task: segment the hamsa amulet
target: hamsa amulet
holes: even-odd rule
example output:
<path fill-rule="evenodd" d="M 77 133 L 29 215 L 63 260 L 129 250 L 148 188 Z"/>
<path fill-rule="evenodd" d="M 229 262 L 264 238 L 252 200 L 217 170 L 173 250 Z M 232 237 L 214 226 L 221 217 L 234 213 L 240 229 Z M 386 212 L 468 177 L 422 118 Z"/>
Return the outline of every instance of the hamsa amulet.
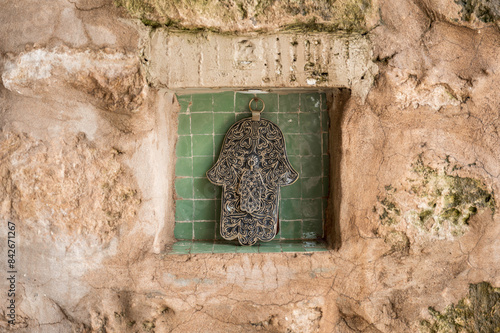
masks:
<path fill-rule="evenodd" d="M 237 239 L 241 245 L 252 245 L 259 241 L 270 241 L 277 235 L 280 192 L 280 187 L 292 184 L 298 179 L 299 175 L 293 168 L 287 158 L 284 136 L 278 126 L 266 119 L 262 119 L 254 113 L 254 117 L 246 118 L 234 123 L 228 131 L 224 139 L 221 151 L 217 161 L 207 173 L 208 180 L 216 185 L 223 187 L 221 204 L 220 231 L 222 237 L 227 240 Z"/>

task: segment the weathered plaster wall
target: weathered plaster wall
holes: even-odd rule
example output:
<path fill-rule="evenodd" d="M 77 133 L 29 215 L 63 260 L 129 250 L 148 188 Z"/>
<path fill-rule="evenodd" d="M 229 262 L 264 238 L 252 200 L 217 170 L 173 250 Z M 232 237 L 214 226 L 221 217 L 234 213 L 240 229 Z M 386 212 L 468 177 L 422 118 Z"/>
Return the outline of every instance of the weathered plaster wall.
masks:
<path fill-rule="evenodd" d="M 151 80 L 151 68 L 143 64 L 148 42 L 164 33 L 134 20 L 109 0 L 52 1 L 47 4 L 26 0 L 21 2 L 3 1 L 0 16 L 1 85 L 0 90 L 0 187 L 1 253 L 6 259 L 6 220 L 17 223 L 17 271 L 17 326 L 11 328 L 3 315 L 0 321 L 1 330 L 24 332 L 373 332 L 416 332 L 421 327 L 436 331 L 452 324 L 434 321 L 428 307 L 452 317 L 445 308 L 452 303 L 463 307 L 486 298 L 492 318 L 498 318 L 497 294 L 485 284 L 469 289 L 469 283 L 487 282 L 500 287 L 500 226 L 498 212 L 499 175 L 500 35 L 498 28 L 498 7 L 485 1 L 379 1 L 370 3 L 360 31 L 371 41 L 372 60 L 379 69 L 363 99 L 344 90 L 335 93 L 331 111 L 332 190 L 329 234 L 336 249 L 329 252 L 289 254 L 283 253 L 167 256 L 163 252 L 173 239 L 173 153 L 178 105 L 167 83 Z M 244 33 L 261 28 L 250 24 L 254 16 L 224 19 L 177 2 L 178 17 L 155 13 L 142 19 L 170 18 L 178 20 L 178 27 L 199 27 Z M 262 20 L 272 31 L 299 16 L 275 9 L 283 21 L 275 21 L 272 16 Z M 335 28 L 335 21 L 324 17 L 309 29 Z M 299 1 L 307 15 L 319 10 L 306 1 Z M 335 2 L 329 10 L 346 2 Z M 163 3 L 151 1 L 153 7 Z"/>
<path fill-rule="evenodd" d="M 312 89 L 337 88 L 342 87 L 351 89 L 354 96 L 364 99 L 373 84 L 374 77 L 378 69 L 372 60 L 373 55 L 369 41 L 365 36 L 358 34 L 349 35 L 328 33 L 284 33 L 234 36 L 217 34 L 208 32 L 198 34 L 178 32 L 170 32 L 160 29 L 152 32 L 150 40 L 144 51 L 144 60 L 148 80 L 156 87 L 163 87 L 173 90 L 212 88 L 226 89 L 233 86 L 242 89 L 262 88 Z"/>

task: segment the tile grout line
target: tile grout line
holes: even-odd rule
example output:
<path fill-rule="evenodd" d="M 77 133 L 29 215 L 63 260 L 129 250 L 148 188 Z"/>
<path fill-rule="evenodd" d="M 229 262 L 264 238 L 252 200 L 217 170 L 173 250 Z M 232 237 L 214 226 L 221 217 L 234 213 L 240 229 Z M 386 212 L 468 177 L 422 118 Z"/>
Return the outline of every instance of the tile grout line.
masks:
<path fill-rule="evenodd" d="M 192 115 L 191 108 L 193 104 L 192 99 L 192 93 L 190 96 L 190 103 L 187 105 L 190 105 L 189 109 L 190 125 L 189 131 L 191 144 L 191 148 L 190 155 L 192 162 L 192 173 L 193 177 L 192 186 L 192 203 L 191 224 L 192 233 L 191 237 L 191 242 L 194 238 L 195 233 L 194 228 L 194 222 L 195 218 L 194 215 L 195 209 L 194 192 L 194 153 L 193 144 L 192 123 Z"/>

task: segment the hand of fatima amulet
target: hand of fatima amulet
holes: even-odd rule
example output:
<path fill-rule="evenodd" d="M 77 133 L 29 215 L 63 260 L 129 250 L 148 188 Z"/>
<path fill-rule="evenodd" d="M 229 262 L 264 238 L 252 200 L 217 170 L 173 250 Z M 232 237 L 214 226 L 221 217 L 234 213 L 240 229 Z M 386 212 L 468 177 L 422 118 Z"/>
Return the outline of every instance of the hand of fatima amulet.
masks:
<path fill-rule="evenodd" d="M 256 97 L 250 101 L 249 106 L 253 116 L 243 119 L 233 124 L 226 134 L 218 160 L 211 169 L 207 171 L 207 176 L 210 182 L 223 187 L 220 223 L 220 232 L 222 237 L 227 240 L 233 240 L 237 238 L 241 245 L 252 245 L 259 241 L 270 241 L 275 237 L 278 229 L 278 215 L 279 209 L 280 187 L 292 184 L 297 180 L 299 175 L 292 167 L 287 158 L 284 136 L 277 125 L 268 120 L 260 118 L 260 114 L 264 109 L 264 103 L 261 111 L 254 111 L 251 106 L 252 102 L 261 100 Z"/>

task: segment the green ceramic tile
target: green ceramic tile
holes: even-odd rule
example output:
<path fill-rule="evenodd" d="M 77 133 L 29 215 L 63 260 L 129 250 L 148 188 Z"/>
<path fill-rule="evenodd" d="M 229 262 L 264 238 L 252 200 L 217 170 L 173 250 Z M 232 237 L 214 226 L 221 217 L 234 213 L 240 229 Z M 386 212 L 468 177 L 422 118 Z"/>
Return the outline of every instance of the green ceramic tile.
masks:
<path fill-rule="evenodd" d="M 306 251 L 317 252 L 328 251 L 327 246 L 326 248 L 326 243 L 322 241 L 304 241 L 303 244 L 304 248 Z"/>
<path fill-rule="evenodd" d="M 167 253 L 170 255 L 186 255 L 190 254 L 190 248 L 174 248 L 176 249 L 172 249 L 171 252 Z"/>
<path fill-rule="evenodd" d="M 215 243 L 213 249 L 213 253 L 236 253 L 236 245 L 232 243 Z"/>
<path fill-rule="evenodd" d="M 191 248 L 192 244 L 192 240 L 180 240 L 182 241 L 178 241 L 174 243 L 174 246 L 181 247 L 186 247 Z"/>
<path fill-rule="evenodd" d="M 217 134 L 226 134 L 229 129 L 235 122 L 235 114 L 233 113 L 215 113 L 214 116 L 214 133 Z"/>
<path fill-rule="evenodd" d="M 176 97 L 180 105 L 180 111 L 181 113 L 185 113 L 187 112 L 191 102 L 191 95 L 180 95 Z"/>
<path fill-rule="evenodd" d="M 220 221 L 221 211 L 221 200 L 218 196 L 214 204 L 215 206 L 215 219 L 216 221 Z"/>
<path fill-rule="evenodd" d="M 190 108 L 191 113 L 192 112 L 209 112 L 213 111 L 213 98 L 212 94 L 193 94 L 192 97 L 192 104 Z"/>
<path fill-rule="evenodd" d="M 195 177 L 206 177 L 206 173 L 213 165 L 214 164 L 212 156 L 200 156 L 202 157 L 195 156 L 197 157 L 193 157 L 193 171 L 192 175 Z"/>
<path fill-rule="evenodd" d="M 328 197 L 329 193 L 329 189 L 330 185 L 329 182 L 329 178 L 327 177 L 323 177 L 322 180 L 323 187 L 322 192 L 322 196 L 324 197 Z"/>
<path fill-rule="evenodd" d="M 263 113 L 261 116 L 261 118 L 266 119 L 272 122 L 277 125 L 278 123 L 278 114 L 276 113 Z"/>
<path fill-rule="evenodd" d="M 302 235 L 302 221 L 300 220 L 294 220 L 292 221 L 281 221 L 281 232 L 282 238 L 291 239 L 300 239 Z"/>
<path fill-rule="evenodd" d="M 327 132 L 329 129 L 329 124 L 330 126 L 328 112 L 324 111 L 325 112 L 321 112 L 321 123 L 322 131 Z"/>
<path fill-rule="evenodd" d="M 259 253 L 267 253 L 278 252 L 282 252 L 281 245 L 280 243 L 276 242 L 260 242 L 259 245 Z"/>
<path fill-rule="evenodd" d="M 213 94 L 213 108 L 215 112 L 233 112 L 234 110 L 234 97 L 235 93 L 233 92 L 223 92 L 221 93 Z"/>
<path fill-rule="evenodd" d="M 221 198 L 222 190 L 222 186 L 215 186 L 215 198 Z"/>
<path fill-rule="evenodd" d="M 217 186 L 209 182 L 207 178 L 195 178 L 194 181 L 194 198 L 197 199 L 215 199 L 215 186 Z"/>
<path fill-rule="evenodd" d="M 322 217 L 324 221 L 326 218 L 326 210 L 328 206 L 328 198 L 324 197 L 326 198 L 322 198 Z"/>
<path fill-rule="evenodd" d="M 220 212 L 218 216 L 216 213 L 216 217 L 215 234 L 215 239 L 219 241 L 223 241 L 224 240 L 222 236 L 221 237 L 220 228 Z"/>
<path fill-rule="evenodd" d="M 306 156 L 301 158 L 301 168 L 302 173 L 301 175 L 303 178 L 308 177 L 315 177 L 322 176 L 323 171 L 322 168 L 323 167 L 322 160 L 321 156 Z"/>
<path fill-rule="evenodd" d="M 323 215 L 322 203 L 322 199 L 321 198 L 317 199 L 303 199 L 301 205 L 301 214 L 304 219 L 322 219 Z"/>
<path fill-rule="evenodd" d="M 213 136 L 211 135 L 192 135 L 193 156 L 213 156 Z"/>
<path fill-rule="evenodd" d="M 328 137 L 328 133 L 323 133 L 322 136 L 323 145 L 322 149 L 322 153 L 324 154 L 328 154 L 328 143 L 329 139 Z"/>
<path fill-rule="evenodd" d="M 323 111 L 327 111 L 328 107 L 327 106 L 327 98 L 325 93 L 321 93 L 320 95 L 321 99 L 321 104 L 320 109 Z"/>
<path fill-rule="evenodd" d="M 296 93 L 294 94 L 279 95 L 279 111 L 280 113 L 291 112 L 298 112 L 299 110 L 299 94 Z"/>
<path fill-rule="evenodd" d="M 182 223 L 176 222 L 175 224 L 174 233 L 174 237 L 179 240 L 191 240 L 193 236 L 193 226 L 192 222 Z"/>
<path fill-rule="evenodd" d="M 190 126 L 190 122 L 191 116 L 188 114 L 179 114 L 178 119 L 178 133 L 179 135 L 183 135 L 185 134 L 189 135 L 191 131 Z"/>
<path fill-rule="evenodd" d="M 175 187 L 176 193 L 179 198 L 185 199 L 189 199 L 193 198 L 193 179 L 191 178 L 177 178 L 175 181 Z"/>
<path fill-rule="evenodd" d="M 175 219 L 177 221 L 192 221 L 193 219 L 193 200 L 176 200 L 176 204 Z"/>
<path fill-rule="evenodd" d="M 215 200 L 194 200 L 194 220 L 197 221 L 206 221 L 210 220 L 211 221 L 215 220 Z"/>
<path fill-rule="evenodd" d="M 323 178 L 321 177 L 312 177 L 310 178 L 302 178 L 301 183 L 301 190 L 302 198 L 319 198 L 323 196 L 323 188 L 322 184 Z"/>
<path fill-rule="evenodd" d="M 191 115 L 191 128 L 192 134 L 213 134 L 213 113 L 196 113 Z"/>
<path fill-rule="evenodd" d="M 169 254 L 189 254 L 190 252 L 191 246 L 191 242 L 187 243 L 190 245 L 185 245 L 186 242 L 182 242 L 183 241 L 179 242 L 173 243 L 172 250 Z"/>
<path fill-rule="evenodd" d="M 176 145 L 176 153 L 177 157 L 190 157 L 191 155 L 191 137 L 189 136 L 179 136 Z"/>
<path fill-rule="evenodd" d="M 299 121 L 299 114 L 280 113 L 278 117 L 278 124 L 283 133 L 289 134 L 292 133 L 300 133 L 298 119 Z"/>
<path fill-rule="evenodd" d="M 320 219 L 316 220 L 304 220 L 302 226 L 302 239 L 318 239 L 323 237 L 323 226 L 322 221 L 323 220 Z"/>
<path fill-rule="evenodd" d="M 311 155 L 321 155 L 322 146 L 321 139 L 321 134 L 317 133 L 318 134 L 302 134 L 301 137 L 302 139 L 300 143 L 300 154 L 304 156 Z"/>
<path fill-rule="evenodd" d="M 296 182 L 290 185 L 284 186 L 280 189 L 282 199 L 293 198 L 300 198 L 301 196 L 301 184 L 302 180 L 299 178 Z"/>
<path fill-rule="evenodd" d="M 249 113 L 249 104 L 250 100 L 255 96 L 252 94 L 248 94 L 236 92 L 235 103 L 235 112 L 239 113 L 242 112 Z"/>
<path fill-rule="evenodd" d="M 323 155 L 322 159 L 323 167 L 323 176 L 327 177 L 329 176 L 330 164 L 330 156 L 328 155 Z"/>
<path fill-rule="evenodd" d="M 317 133 L 321 132 L 320 113 L 301 113 L 299 116 L 300 129 L 300 133 L 302 134 L 309 133 Z"/>
<path fill-rule="evenodd" d="M 243 112 L 245 113 L 240 113 L 236 114 L 236 121 L 238 121 L 242 119 L 251 117 L 252 116 L 251 113 L 247 112 Z"/>
<path fill-rule="evenodd" d="M 197 241 L 193 242 L 190 253 L 212 253 L 214 244 L 212 243 L 214 242 L 195 242 Z"/>
<path fill-rule="evenodd" d="M 214 135 L 214 141 L 215 155 L 216 159 L 217 159 L 220 153 L 220 151 L 222 147 L 222 145 L 225 135 Z"/>
<path fill-rule="evenodd" d="M 321 247 L 321 242 L 318 242 L 314 240 L 303 240 L 302 243 L 304 248 Z"/>
<path fill-rule="evenodd" d="M 239 253 L 258 253 L 259 251 L 259 246 L 260 245 L 256 244 L 252 246 L 236 246 L 236 252 Z"/>
<path fill-rule="evenodd" d="M 303 252 L 305 251 L 303 246 L 302 243 L 283 242 L 281 246 L 283 252 Z"/>
<path fill-rule="evenodd" d="M 281 231 L 278 223 L 278 227 L 276 235 L 274 239 L 277 240 L 281 239 Z"/>
<path fill-rule="evenodd" d="M 213 240 L 215 237 L 215 223 L 216 222 L 213 221 L 209 222 L 194 222 L 194 239 L 199 240 Z"/>
<path fill-rule="evenodd" d="M 320 94 L 318 93 L 301 93 L 300 96 L 300 108 L 301 112 L 319 112 L 321 107 L 321 103 Z"/>
<path fill-rule="evenodd" d="M 278 95 L 274 93 L 269 93 L 267 94 L 257 94 L 258 98 L 263 100 L 265 104 L 265 108 L 263 112 L 266 113 L 278 112 Z M 261 106 L 260 101 L 257 109 L 260 110 Z"/>
<path fill-rule="evenodd" d="M 192 158 L 183 158 L 179 157 L 176 162 L 175 173 L 176 176 L 192 176 L 193 166 L 193 162 Z"/>
<path fill-rule="evenodd" d="M 301 200 L 299 199 L 282 199 L 280 203 L 280 219 L 286 220 L 290 220 L 295 219 L 302 216 L 301 211 Z"/>
<path fill-rule="evenodd" d="M 299 174 L 299 180 L 302 176 L 302 167 L 301 157 L 297 156 L 288 156 L 288 159 L 294 170 L 298 172 Z"/>
<path fill-rule="evenodd" d="M 311 247 L 305 248 L 305 251 L 308 252 L 328 252 L 328 248 L 327 250 L 326 245 L 322 245 L 322 246 L 315 247 Z"/>
<path fill-rule="evenodd" d="M 285 141 L 286 151 L 288 156 L 295 155 L 299 155 L 300 153 L 300 149 L 301 135 L 299 134 L 285 134 L 284 137 L 285 137 Z"/>

